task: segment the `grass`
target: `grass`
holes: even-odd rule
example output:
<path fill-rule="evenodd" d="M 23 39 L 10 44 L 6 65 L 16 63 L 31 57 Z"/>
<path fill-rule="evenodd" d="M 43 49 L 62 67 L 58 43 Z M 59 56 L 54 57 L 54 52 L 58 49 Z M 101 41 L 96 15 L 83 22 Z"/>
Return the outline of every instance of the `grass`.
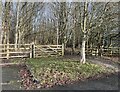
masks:
<path fill-rule="evenodd" d="M 106 68 L 107 67 L 99 66 L 101 65 L 92 64 L 88 62 L 84 64 L 82 64 L 78 61 L 79 62 L 74 61 L 70 61 L 66 59 L 61 59 L 49 57 L 49 58 L 32 59 L 28 59 L 27 62 L 26 62 L 30 69 L 32 73 L 40 82 L 39 86 L 40 88 L 45 87 L 50 87 L 54 85 L 62 85 L 67 83 L 71 83 L 73 81 L 79 80 L 83 80 L 90 77 L 101 74 L 102 73 L 106 73 L 111 72 L 111 70 Z"/>

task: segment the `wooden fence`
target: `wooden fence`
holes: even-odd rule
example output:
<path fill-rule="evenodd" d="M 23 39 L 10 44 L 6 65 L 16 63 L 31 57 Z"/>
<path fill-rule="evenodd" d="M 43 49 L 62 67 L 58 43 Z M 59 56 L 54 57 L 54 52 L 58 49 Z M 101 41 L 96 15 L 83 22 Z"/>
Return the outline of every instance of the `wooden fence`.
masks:
<path fill-rule="evenodd" d="M 17 49 L 15 45 L 16 44 L 0 44 L 0 59 L 4 59 L 8 58 L 6 59 L 13 58 L 26 58 L 24 57 L 29 58 L 36 58 L 46 56 L 63 56 L 64 54 L 64 47 L 63 43 L 62 45 L 41 45 L 27 44 L 17 44 Z"/>
<path fill-rule="evenodd" d="M 6 59 L 13 58 L 36 58 L 50 56 L 63 56 L 64 54 L 64 47 L 63 43 L 62 45 L 43 45 L 27 44 L 17 44 L 17 48 L 15 45 L 16 44 L 0 44 L 0 59 L 4 59 L 8 58 Z M 106 56 L 114 56 L 112 55 L 116 56 L 120 55 L 120 48 L 118 47 L 110 47 L 108 48 L 102 48 L 101 51 L 101 55 Z M 96 48 L 86 48 L 86 54 L 91 55 L 96 55 L 97 57 L 98 53 L 98 49 Z"/>
<path fill-rule="evenodd" d="M 116 56 L 120 55 L 120 47 L 103 47 L 105 48 L 101 48 L 101 55 L 104 56 Z M 97 57 L 99 50 L 98 51 L 97 47 L 93 47 L 95 48 L 86 48 L 86 53 L 89 55 L 96 55 Z"/>
<path fill-rule="evenodd" d="M 56 55 L 63 56 L 64 54 L 64 49 L 63 45 L 35 45 L 34 49 L 34 53 L 35 57 L 49 56 L 58 56 Z"/>

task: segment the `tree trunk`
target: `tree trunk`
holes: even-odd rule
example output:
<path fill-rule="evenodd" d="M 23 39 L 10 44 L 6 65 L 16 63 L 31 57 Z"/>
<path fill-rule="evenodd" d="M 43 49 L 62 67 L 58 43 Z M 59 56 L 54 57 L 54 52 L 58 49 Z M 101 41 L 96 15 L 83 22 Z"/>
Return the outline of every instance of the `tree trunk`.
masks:
<path fill-rule="evenodd" d="M 2 25 L 2 21 L 0 17 L 0 44 L 2 44 L 3 34 Z"/>
<path fill-rule="evenodd" d="M 18 39 L 18 32 L 19 28 L 18 30 L 19 22 L 19 3 L 18 1 L 17 8 L 17 16 L 16 20 L 17 24 L 16 22 L 16 26 L 15 39 L 15 49 L 17 49 Z"/>
<path fill-rule="evenodd" d="M 86 58 L 85 55 L 86 57 L 85 52 L 86 39 L 87 27 L 86 29 L 87 25 L 87 14 L 86 14 L 88 6 L 87 7 L 87 2 L 84 3 L 84 9 L 83 20 L 82 24 L 83 22 L 82 26 L 83 25 L 81 29 L 82 29 L 83 33 L 82 47 L 81 50 L 81 62 L 84 64 L 86 62 Z"/>
<path fill-rule="evenodd" d="M 86 55 L 85 53 L 85 49 L 86 39 L 85 41 L 86 36 L 85 34 L 82 41 L 81 54 L 81 62 L 84 64 L 86 60 L 86 56 L 85 58 Z"/>
<path fill-rule="evenodd" d="M 0 0 L 0 44 L 2 44 L 3 33 L 2 26 L 2 2 Z"/>
<path fill-rule="evenodd" d="M 59 45 L 59 32 L 58 21 L 57 24 L 57 45 Z"/>
<path fill-rule="evenodd" d="M 72 54 L 76 53 L 75 52 L 75 41 L 76 43 L 75 38 L 75 30 L 73 30 L 73 37 L 72 48 Z"/>
<path fill-rule="evenodd" d="M 2 26 L 2 22 L 0 17 L 0 44 L 2 44 L 3 33 Z M 3 52 L 2 51 L 2 49 L 1 49 L 0 49 L 0 53 Z M 0 54 L 0 56 L 1 57 L 3 55 Z M 3 47 L 1 45 L 0 48 L 1 48 Z M 0 58 L 0 63 L 1 61 L 1 60 Z M 0 16 L 1 18 L 1 14 Z"/>

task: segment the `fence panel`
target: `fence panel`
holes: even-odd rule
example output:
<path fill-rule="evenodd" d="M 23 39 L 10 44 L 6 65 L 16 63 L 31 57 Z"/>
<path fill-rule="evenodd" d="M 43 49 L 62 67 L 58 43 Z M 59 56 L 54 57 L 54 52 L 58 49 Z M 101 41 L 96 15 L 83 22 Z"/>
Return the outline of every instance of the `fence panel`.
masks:
<path fill-rule="evenodd" d="M 34 47 L 35 51 L 34 49 L 35 55 L 35 57 L 50 56 L 61 56 L 63 52 L 62 51 L 62 45 L 35 45 L 35 49 Z"/>
<path fill-rule="evenodd" d="M 106 47 L 108 48 L 105 47 L 103 48 L 101 48 L 101 52 L 102 56 L 119 56 L 120 54 L 120 48 L 118 47 Z M 91 55 L 98 55 L 99 50 L 96 48 L 89 48 L 86 50 L 86 54 Z"/>
<path fill-rule="evenodd" d="M 17 46 L 14 44 L 0 44 L 0 52 L 1 50 L 0 54 L 0 58 L 4 59 L 5 58 L 9 59 L 10 58 L 26 58 L 24 57 L 29 58 L 43 57 L 45 56 L 59 56 L 64 55 L 64 49 L 63 45 L 41 45 L 27 44 L 17 44 Z"/>
<path fill-rule="evenodd" d="M 30 44 L 20 44 L 18 45 L 17 43 L 17 48 L 15 48 L 15 44 L 0 44 L 0 47 L 1 51 L 0 49 L 1 53 L 0 51 L 1 57 L 0 58 L 4 59 L 8 58 L 6 59 L 13 58 L 18 58 L 16 57 L 20 58 L 29 57 L 30 51 Z"/>

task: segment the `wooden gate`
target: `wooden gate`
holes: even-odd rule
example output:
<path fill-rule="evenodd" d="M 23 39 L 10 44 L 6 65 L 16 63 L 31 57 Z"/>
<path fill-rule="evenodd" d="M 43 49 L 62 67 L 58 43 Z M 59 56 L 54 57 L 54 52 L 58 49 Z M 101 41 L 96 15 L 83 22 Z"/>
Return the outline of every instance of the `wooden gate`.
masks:
<path fill-rule="evenodd" d="M 34 50 L 35 58 L 39 57 L 48 56 L 60 56 L 64 55 L 63 52 L 64 54 L 63 50 L 64 51 L 63 45 L 35 45 Z"/>

